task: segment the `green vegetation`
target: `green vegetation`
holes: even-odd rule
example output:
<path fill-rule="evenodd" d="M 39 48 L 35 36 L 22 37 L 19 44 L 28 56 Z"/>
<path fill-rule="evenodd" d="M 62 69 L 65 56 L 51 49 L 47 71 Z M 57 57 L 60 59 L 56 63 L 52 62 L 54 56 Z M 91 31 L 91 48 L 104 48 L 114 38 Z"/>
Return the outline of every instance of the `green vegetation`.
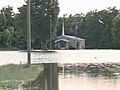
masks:
<path fill-rule="evenodd" d="M 108 49 L 115 48 L 115 43 L 111 42 L 116 38 L 113 38 L 112 34 L 113 20 L 119 13 L 118 14 L 119 9 L 118 11 L 115 7 L 111 8 L 109 6 L 109 8 L 99 11 L 96 10 L 88 12 L 86 15 L 82 13 L 81 14 L 69 15 L 69 17 L 65 17 L 65 34 L 71 35 L 75 35 L 79 37 L 84 38 L 86 41 L 86 48 L 91 49 Z M 59 35 L 61 35 L 61 26 L 62 18 L 59 18 L 59 22 L 58 25 L 59 23 L 57 30 L 58 28 L 57 33 Z M 119 23 L 116 25 L 119 27 L 120 26 Z M 119 42 L 119 37 L 117 39 Z M 78 27 L 76 30 L 76 26 Z M 118 18 L 117 21 L 119 21 Z M 120 30 L 119 28 L 117 29 Z M 120 36 L 119 34 L 118 36 Z M 119 44 L 118 46 L 120 46 Z"/>
<path fill-rule="evenodd" d="M 25 83 L 27 83 L 31 80 L 35 80 L 42 71 L 43 70 L 43 66 L 41 65 L 31 65 L 31 67 L 30 67 L 27 65 L 21 65 L 23 64 L 19 65 L 9 64 L 11 65 L 8 65 L 0 66 L 0 89 L 3 89 L 1 88 L 5 89 L 6 87 L 10 89 L 8 90 L 13 90 L 13 88 L 16 89 L 14 88 L 18 88 L 19 85 L 24 82 Z"/>
<path fill-rule="evenodd" d="M 15 38 L 14 37 L 14 32 L 15 34 L 14 29 L 14 17 L 13 19 L 14 15 L 14 11 L 13 13 L 12 9 L 13 11 L 12 7 L 6 6 L 8 7 L 3 7 L 1 11 L 0 9 L 0 40 L 1 44 L 0 42 L 0 48 L 6 48 L 6 47 L 10 48 L 12 46 L 13 47 L 14 46 L 13 43 Z"/>
<path fill-rule="evenodd" d="M 116 48 L 120 48 L 120 39 L 119 41 L 120 37 L 120 14 L 118 14 L 113 20 L 113 24 L 112 33 L 114 46 Z"/>
<path fill-rule="evenodd" d="M 50 15 L 51 17 L 52 23 L 51 27 L 52 33 L 52 38 L 54 39 L 56 36 L 56 31 L 58 15 L 59 13 L 58 0 L 31 0 L 31 19 L 32 31 L 31 29 L 32 33 L 32 47 L 35 49 L 47 49 L 49 48 L 50 36 Z M 16 31 L 17 32 L 16 35 L 18 40 L 17 42 L 18 48 L 25 49 L 26 47 L 26 31 L 27 19 L 26 21 L 27 17 L 26 18 L 27 10 L 26 12 L 27 8 L 27 7 L 28 6 L 24 5 L 18 9 L 19 11 L 19 13 L 15 15 L 15 19 L 16 21 L 15 25 Z"/>
<path fill-rule="evenodd" d="M 120 29 L 119 24 L 120 20 L 119 10 L 114 7 L 109 7 L 109 8 L 99 11 L 95 10 L 91 11 L 86 14 L 80 13 L 73 15 L 72 14 L 67 17 L 65 17 L 65 34 L 71 35 L 75 35 L 79 37 L 84 38 L 86 41 L 86 48 L 91 49 L 119 49 L 120 47 L 120 39 L 119 41 L 120 35 Z M 59 5 L 58 0 L 31 0 L 31 11 L 32 39 L 32 48 L 35 49 L 44 49 L 46 50 L 50 48 L 50 24 L 51 26 L 52 33 L 51 34 L 53 43 L 54 42 L 55 37 L 61 35 L 61 31 L 62 27 L 61 28 L 61 23 L 63 19 L 60 17 L 58 17 L 59 11 Z M 19 13 L 14 14 L 12 7 L 8 6 L 0 10 L 0 48 L 11 48 L 26 49 L 27 43 L 26 39 L 27 41 L 26 35 L 27 35 L 26 31 L 27 25 L 27 14 L 27 6 L 26 4 L 21 7 L 18 8 Z M 50 17 L 52 22 L 50 23 Z M 54 44 L 53 44 L 53 48 L 54 48 Z"/>
<path fill-rule="evenodd" d="M 31 15 L 32 33 L 32 48 L 37 49 L 47 49 L 49 48 L 50 38 L 50 16 L 52 16 L 51 19 L 52 20 L 51 27 L 52 33 L 51 33 L 53 38 L 51 39 L 55 39 L 57 30 L 56 28 L 57 26 L 59 10 L 58 4 L 58 0 L 31 0 Z M 13 8 L 9 6 L 5 7 L 4 8 L 0 10 L 0 44 L 0 48 L 15 47 L 21 49 L 26 49 L 27 44 L 26 46 L 27 38 L 26 40 L 27 31 L 26 33 L 27 23 L 27 3 L 22 6 L 18 8 L 18 10 L 19 12 L 15 14 L 13 11 Z"/>

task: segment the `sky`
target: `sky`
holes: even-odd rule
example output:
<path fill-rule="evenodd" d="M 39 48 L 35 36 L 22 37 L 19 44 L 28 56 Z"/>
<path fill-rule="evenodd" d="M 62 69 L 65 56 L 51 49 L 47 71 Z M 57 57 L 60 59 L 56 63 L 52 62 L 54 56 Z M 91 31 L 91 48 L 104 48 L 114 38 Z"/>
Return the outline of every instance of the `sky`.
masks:
<path fill-rule="evenodd" d="M 119 10 L 120 8 L 120 0 L 59 0 L 60 13 L 59 16 L 63 16 L 63 14 L 69 14 L 67 15 L 72 14 L 83 13 L 85 14 L 90 11 L 97 9 L 98 10 L 106 9 L 108 7 L 112 7 L 116 6 Z M 25 0 L 0 0 L 0 9 L 5 6 L 10 5 L 10 6 L 14 6 L 14 12 L 17 12 L 17 8 L 23 5 L 23 4 Z"/>

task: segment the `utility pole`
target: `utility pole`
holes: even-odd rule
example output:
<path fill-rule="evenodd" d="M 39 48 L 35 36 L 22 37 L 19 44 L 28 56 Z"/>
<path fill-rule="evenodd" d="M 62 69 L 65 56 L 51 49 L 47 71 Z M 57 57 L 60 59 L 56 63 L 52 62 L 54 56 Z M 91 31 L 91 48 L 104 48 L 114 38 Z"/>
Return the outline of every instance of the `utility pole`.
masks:
<path fill-rule="evenodd" d="M 52 15 L 49 15 L 50 21 L 50 50 L 52 50 Z"/>
<path fill-rule="evenodd" d="M 27 50 L 28 58 L 28 62 L 26 63 L 31 64 L 31 21 L 30 8 L 30 0 L 27 0 Z"/>

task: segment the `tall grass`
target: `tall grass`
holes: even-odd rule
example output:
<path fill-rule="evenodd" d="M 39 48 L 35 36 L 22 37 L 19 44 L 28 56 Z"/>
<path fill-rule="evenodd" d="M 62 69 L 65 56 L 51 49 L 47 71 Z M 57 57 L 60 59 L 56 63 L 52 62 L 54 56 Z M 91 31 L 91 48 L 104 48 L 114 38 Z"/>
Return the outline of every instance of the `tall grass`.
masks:
<path fill-rule="evenodd" d="M 6 65 L 0 66 L 0 89 L 2 89 L 6 88 L 6 87 L 10 89 L 11 88 L 17 88 L 21 82 L 22 84 L 23 80 L 26 84 L 29 80 L 33 80 L 36 79 L 36 78 L 40 73 L 43 69 L 43 67 L 40 63 L 40 65 L 32 65 L 30 66 L 21 64 L 17 65 L 13 64 L 8 64 L 10 65 Z"/>

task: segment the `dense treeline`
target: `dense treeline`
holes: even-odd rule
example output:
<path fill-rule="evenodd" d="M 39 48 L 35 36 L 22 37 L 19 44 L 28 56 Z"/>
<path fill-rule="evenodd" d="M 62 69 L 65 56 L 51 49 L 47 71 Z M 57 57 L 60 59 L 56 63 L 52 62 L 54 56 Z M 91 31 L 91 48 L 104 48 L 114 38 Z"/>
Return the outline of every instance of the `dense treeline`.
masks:
<path fill-rule="evenodd" d="M 52 25 L 51 23 L 52 32 L 52 34 L 51 32 L 53 38 L 51 39 L 54 39 L 57 35 L 56 36 L 57 28 L 56 30 L 58 17 L 59 12 L 58 1 L 56 0 L 31 0 L 31 17 L 32 35 L 32 48 L 37 49 L 45 49 L 49 48 L 50 38 L 50 19 L 51 17 Z M 21 49 L 26 49 L 27 44 L 27 36 L 26 38 L 27 32 L 27 6 L 26 4 L 21 7 L 18 8 L 18 13 L 13 15 L 12 8 L 13 7 L 7 6 L 9 7 L 4 7 L 0 12 L 1 12 L 0 15 L 0 42 L 3 42 L 1 43 L 0 44 L 0 48 L 5 48 L 11 46 L 8 44 L 10 44 L 10 40 L 15 39 L 13 43 L 12 41 L 11 43 L 15 45 L 11 45 L 13 47 L 15 47 Z M 8 34 L 12 35 L 11 32 L 11 27 L 15 28 L 14 29 L 14 36 L 8 37 L 10 36 L 6 34 Z"/>
<path fill-rule="evenodd" d="M 49 48 L 50 36 L 50 18 L 52 22 L 51 29 L 52 27 L 52 34 L 53 40 L 56 36 L 56 31 L 57 31 L 56 29 L 58 16 L 59 12 L 58 1 L 56 0 L 31 0 L 31 19 L 32 35 L 32 48 L 37 49 L 45 49 Z M 23 6 L 19 8 L 19 12 L 20 13 L 16 14 L 15 19 L 16 23 L 15 27 L 17 31 L 17 35 L 16 35 L 18 40 L 17 45 L 19 48 L 24 49 L 26 48 L 26 34 L 27 36 L 26 32 L 27 20 L 26 21 L 27 15 L 27 7 L 28 6 L 24 5 Z"/>
<path fill-rule="evenodd" d="M 83 14 L 69 15 L 69 17 L 66 17 L 65 20 L 65 34 L 71 35 L 75 35 L 79 37 L 84 38 L 86 41 L 86 48 L 93 49 L 109 49 L 118 48 L 116 49 L 120 48 L 120 39 L 119 41 L 120 37 L 120 33 L 118 36 L 116 35 L 115 35 L 115 31 L 120 31 L 119 28 L 120 30 L 120 24 L 119 26 L 120 19 L 119 10 L 118 11 L 115 7 L 113 8 L 109 8 L 99 11 L 96 10 L 89 12 L 85 15 Z M 62 18 L 59 18 L 59 21 L 57 34 L 60 35 L 61 33 L 61 26 Z M 115 30 L 116 28 L 118 30 Z M 117 35 L 118 33 L 116 32 L 116 33 Z"/>
<path fill-rule="evenodd" d="M 65 34 L 78 36 L 79 37 L 86 39 L 86 48 L 93 49 L 119 49 L 120 47 L 120 17 L 119 10 L 114 7 L 113 8 L 109 8 L 99 11 L 96 10 L 88 12 L 86 15 L 82 14 L 83 13 L 79 14 L 72 15 L 72 14 L 67 17 L 65 17 Z M 61 35 L 61 27 L 62 29 L 61 23 L 63 19 L 60 16 L 58 19 L 59 9 L 58 0 L 31 0 L 31 15 L 32 35 L 32 48 L 37 49 L 47 49 L 49 48 L 50 40 L 50 18 L 52 22 L 51 24 L 52 30 L 52 39 L 54 42 L 55 37 Z M 0 10 L 0 48 L 11 48 L 26 49 L 26 47 L 27 23 L 26 19 L 27 15 L 27 5 L 23 5 L 22 7 L 18 8 L 19 12 L 16 14 L 13 12 L 12 7 L 8 6 Z"/>

